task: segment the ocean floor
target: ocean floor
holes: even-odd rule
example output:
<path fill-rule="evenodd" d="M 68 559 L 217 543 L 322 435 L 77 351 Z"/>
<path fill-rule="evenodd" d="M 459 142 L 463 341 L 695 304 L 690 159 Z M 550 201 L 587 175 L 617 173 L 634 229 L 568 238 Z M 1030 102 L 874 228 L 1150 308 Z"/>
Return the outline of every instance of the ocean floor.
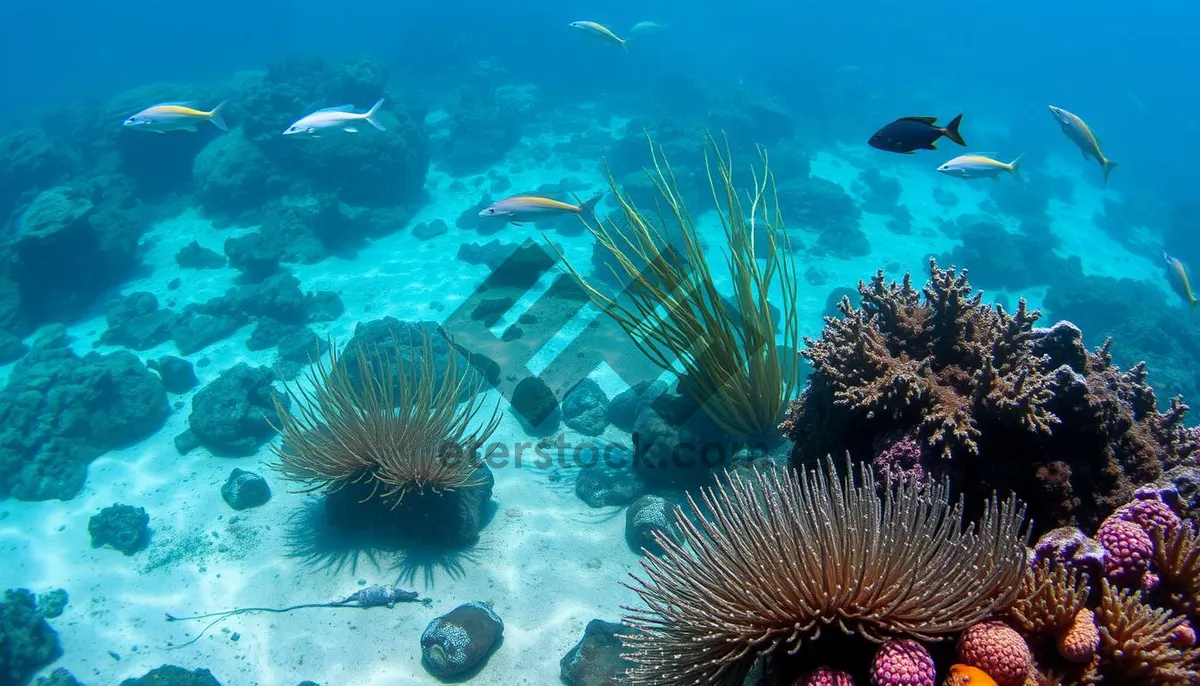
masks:
<path fill-rule="evenodd" d="M 638 557 L 624 541 L 624 508 L 592 509 L 575 496 L 573 467 L 497 469 L 494 514 L 474 549 L 448 557 L 376 553 L 331 545 L 308 525 L 319 498 L 294 491 L 264 465 L 273 459 L 266 446 L 253 457 L 216 458 L 202 448 L 180 457 L 171 440 L 186 428 L 192 393 L 181 397 L 167 424 L 154 438 L 95 460 L 82 493 L 68 502 L 0 502 L 0 585 L 43 592 L 61 586 L 71 594 L 67 612 L 53 622 L 65 653 L 52 667 L 65 667 L 87 684 L 113 684 L 164 664 L 208 668 L 224 684 L 235 686 L 291 685 L 307 679 L 324 685 L 439 684 L 420 664 L 419 636 L 432 619 L 467 601 L 488 601 L 505 623 L 504 639 L 474 683 L 541 686 L 559 682 L 559 659 L 578 641 L 591 618 L 616 621 L 637 596 L 619 584 L 638 568 Z M 313 326 L 318 334 L 345 342 L 358 322 L 390 316 L 405 320 L 441 319 L 480 284 L 488 271 L 456 260 L 458 245 L 469 241 L 541 239 L 532 228 L 511 226 L 485 239 L 452 226 L 455 216 L 478 201 L 481 179 L 465 179 L 467 191 L 451 192 L 451 178 L 435 169 L 427 182 L 432 200 L 412 222 L 445 219 L 451 231 L 423 243 L 405 229 L 374 242 L 351 259 L 332 258 L 316 265 L 292 267 L 304 290 L 337 290 L 347 310 L 339 320 Z M 905 203 L 914 214 L 914 231 L 906 236 L 888 232 L 881 217 L 863 215 L 873 252 L 856 260 L 823 259 L 815 264 L 829 278 L 820 288 L 800 283 L 803 333 L 816 337 L 829 290 L 869 278 L 879 266 L 893 262 L 923 281 L 926 256 L 951 250 L 955 242 L 934 230 L 935 219 L 978 211 L 991 186 L 945 178 L 931 170 L 901 177 Z M 151 273 L 124 286 L 123 292 L 149 291 L 174 308 L 219 295 L 233 284 L 234 270 L 189 271 L 177 291 L 166 287 L 179 273 L 172 256 L 191 239 L 216 250 L 238 229 L 216 229 L 197 214 L 185 213 L 152 231 Z M 1051 206 L 1063 253 L 1081 255 L 1085 272 L 1161 280 L 1159 264 L 1134 256 L 1091 225 L 1103 195 L 1096 182 L 1077 180 L 1074 204 Z M 167 622 L 166 614 L 186 615 L 250 606 L 284 606 L 341 599 L 365 585 L 393 583 L 415 590 L 430 601 L 372 609 L 305 609 L 286 614 L 244 614 L 226 619 L 190 645 L 205 622 Z M 86 523 L 91 515 L 116 501 L 146 508 L 151 518 L 152 538 L 148 547 L 132 556 L 90 546 Z M 244 347 L 250 328 L 187 358 L 196 364 L 201 387 L 233 364 L 271 365 L 275 351 L 251 352 Z M 234 467 L 259 472 L 271 482 L 274 497 L 264 506 L 236 513 L 221 498 L 219 489 Z M 812 172 L 850 188 L 865 161 L 828 151 L 814 158 Z M 532 188 L 573 176 L 601 188 L 601 178 L 554 169 L 511 175 L 513 188 Z M 114 349 L 94 344 L 105 327 L 103 316 L 69 327 L 78 351 Z M 511 444 L 532 441 L 508 410 L 493 440 Z M 952 212 L 931 200 L 935 184 L 951 189 L 961 200 Z M 564 239 L 569 257 L 587 265 L 588 238 Z M 601 368 L 595 373 L 610 396 L 621 390 L 620 383 Z M 178 353 L 169 343 L 140 354 L 146 359 Z M 1063 175 L 1079 176 L 1077 168 L 1055 159 Z M 1034 307 L 1045 295 L 1025 292 Z M 505 402 L 493 390 L 486 405 Z M 629 441 L 615 432 L 608 439 Z"/>

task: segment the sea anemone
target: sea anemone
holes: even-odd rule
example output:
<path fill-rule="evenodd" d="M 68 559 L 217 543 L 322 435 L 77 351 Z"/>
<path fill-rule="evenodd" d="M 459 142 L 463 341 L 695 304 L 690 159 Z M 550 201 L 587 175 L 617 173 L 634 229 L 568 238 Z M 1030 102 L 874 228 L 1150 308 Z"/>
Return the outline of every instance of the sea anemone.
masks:
<path fill-rule="evenodd" d="M 290 410 L 277 402 L 282 443 L 272 447 L 280 462 L 271 465 L 289 479 L 310 485 L 310 490 L 334 491 L 352 483 L 370 484 L 370 496 L 399 501 L 409 493 L 441 493 L 471 486 L 476 482 L 476 452 L 498 426 L 499 414 L 495 410 L 490 420 L 472 430 L 472 425 L 482 406 L 478 377 L 459 373 L 454 353 L 450 354 L 441 380 L 436 378 L 434 355 L 428 333 L 423 333 L 420 357 L 406 366 L 398 343 L 394 351 L 394 360 L 381 353 L 369 355 L 360 347 L 355 348 L 360 383 L 355 383 L 347 365 L 332 346 L 327 364 L 317 364 L 307 377 L 311 390 L 298 383 L 285 386 L 293 402 Z M 460 406 L 459 398 L 471 398 Z"/>
<path fill-rule="evenodd" d="M 1014 500 L 987 503 L 978 526 L 962 526 L 962 503 L 949 504 L 947 484 L 892 484 L 879 493 L 870 468 L 860 464 L 858 483 L 850 467 L 843 478 L 828 460 L 824 469 L 799 474 L 771 468 L 734 473 L 714 488 L 702 489 L 699 504 L 689 495 L 692 518 L 676 508 L 683 544 L 655 533 L 664 553 L 641 561 L 646 578 L 635 576 L 631 586 L 647 607 L 631 609 L 625 623 L 633 630 L 624 639 L 632 666 L 627 674 L 632 685 L 711 686 L 740 682 L 756 656 L 782 649 L 794 655 L 828 625 L 877 643 L 896 638 L 943 639 L 1008 608 L 1018 593 L 1025 562 L 1024 508 Z"/>

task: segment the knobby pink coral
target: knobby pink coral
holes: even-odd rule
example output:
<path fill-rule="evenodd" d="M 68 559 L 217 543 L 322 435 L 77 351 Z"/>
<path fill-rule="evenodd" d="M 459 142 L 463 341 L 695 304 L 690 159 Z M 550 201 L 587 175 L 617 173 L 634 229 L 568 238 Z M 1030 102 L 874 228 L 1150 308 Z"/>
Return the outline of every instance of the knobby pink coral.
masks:
<path fill-rule="evenodd" d="M 968 628 L 961 636 L 957 648 L 958 659 L 962 663 L 981 669 L 994 679 L 999 686 L 1022 686 L 1031 668 L 1032 658 L 1029 648 L 1019 633 L 1000 621 L 986 621 Z"/>

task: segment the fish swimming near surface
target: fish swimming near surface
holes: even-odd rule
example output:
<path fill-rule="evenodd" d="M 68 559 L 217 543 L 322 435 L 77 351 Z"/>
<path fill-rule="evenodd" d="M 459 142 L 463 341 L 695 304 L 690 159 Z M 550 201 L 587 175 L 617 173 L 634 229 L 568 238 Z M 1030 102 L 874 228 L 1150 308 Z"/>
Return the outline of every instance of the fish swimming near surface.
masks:
<path fill-rule="evenodd" d="M 131 116 L 123 122 L 123 126 L 130 129 L 161 133 L 172 131 L 196 131 L 200 122 L 210 122 L 223 132 L 229 130 L 221 115 L 221 111 L 226 103 L 222 102 L 209 111 L 195 109 L 192 103 L 174 102 L 153 105 Z"/>
<path fill-rule="evenodd" d="M 1019 164 L 1023 156 L 1022 154 L 1008 163 L 1005 163 L 982 154 L 968 154 L 959 156 L 938 167 L 936 171 L 952 176 L 965 179 L 990 178 L 998 180 L 1000 174 L 1006 172 L 1010 174 L 1017 180 L 1021 181 L 1018 170 Z"/>
<path fill-rule="evenodd" d="M 652 21 L 641 21 L 632 26 L 629 31 L 629 34 L 634 35 L 646 34 L 659 31 L 666 28 L 666 26 Z"/>
<path fill-rule="evenodd" d="M 903 117 L 885 126 L 875 133 L 868 141 L 869 145 L 878 149 L 896 153 L 911 154 L 919 149 L 936 150 L 935 142 L 944 136 L 965 148 L 966 144 L 958 131 L 963 117 L 960 113 L 944 127 L 936 126 L 937 117 Z"/>
<path fill-rule="evenodd" d="M 950 668 L 942 686 L 998 686 L 997 682 L 985 672 L 978 668 L 962 664 L 954 664 Z"/>
<path fill-rule="evenodd" d="M 1111 171 L 1119 165 L 1108 159 L 1101 150 L 1099 141 L 1090 128 L 1080 117 L 1068 111 L 1052 105 L 1048 105 L 1050 110 L 1066 136 L 1079 147 L 1085 159 L 1094 159 L 1101 165 L 1103 172 L 1103 184 L 1106 185 Z"/>
<path fill-rule="evenodd" d="M 576 214 L 586 219 L 592 216 L 596 205 L 604 195 L 600 194 L 584 202 L 577 204 L 572 204 L 535 194 L 518 194 L 499 200 L 480 211 L 478 216 L 487 219 L 503 219 L 514 225 L 563 214 Z"/>
<path fill-rule="evenodd" d="M 1184 264 L 1178 259 L 1168 254 L 1164 250 L 1163 257 L 1167 267 L 1167 276 L 1173 290 L 1193 308 L 1200 302 L 1196 297 L 1191 287 L 1189 273 Z"/>
<path fill-rule="evenodd" d="M 623 48 L 627 49 L 626 40 L 619 37 L 608 28 L 598 23 L 591 21 L 576 21 L 569 24 L 573 28 L 579 29 L 596 37 L 606 42 L 615 43 Z"/>
<path fill-rule="evenodd" d="M 321 109 L 305 116 L 286 129 L 283 133 L 290 136 L 316 138 L 327 132 L 340 131 L 351 133 L 359 133 L 359 123 L 364 121 L 380 131 L 387 131 L 379 121 L 377 115 L 384 101 L 381 97 L 367 112 L 355 112 L 352 104 Z"/>

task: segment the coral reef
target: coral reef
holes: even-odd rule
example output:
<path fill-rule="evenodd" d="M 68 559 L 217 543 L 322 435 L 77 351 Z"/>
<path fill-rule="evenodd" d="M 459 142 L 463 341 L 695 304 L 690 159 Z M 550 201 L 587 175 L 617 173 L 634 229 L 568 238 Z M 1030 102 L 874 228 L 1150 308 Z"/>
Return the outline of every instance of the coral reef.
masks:
<path fill-rule="evenodd" d="M 141 441 L 163 426 L 169 411 L 166 392 L 159 378 L 130 352 L 120 351 L 104 355 L 94 352 L 80 358 L 71 350 L 61 331 L 51 331 L 23 358 L 16 363 L 0 396 L 0 498 L 10 496 L 23 500 L 72 499 L 82 488 L 90 462 L 105 452 Z"/>
<path fill-rule="evenodd" d="M 24 588 L 6 590 L 0 603 L 0 683 L 18 686 L 26 684 L 36 671 L 58 659 L 63 654 L 56 631 L 47 623 L 32 591 Z"/>
<path fill-rule="evenodd" d="M 820 340 L 806 339 L 805 357 L 814 365 L 809 388 L 792 406 L 782 428 L 794 442 L 793 461 L 800 466 L 847 451 L 857 460 L 871 460 L 887 436 L 908 436 L 920 441 L 924 460 L 937 477 L 945 474 L 974 503 L 996 492 L 1015 491 L 1030 503 L 1032 518 L 1041 531 L 1069 523 L 1092 528 L 1132 497 L 1137 486 L 1158 480 L 1168 468 L 1194 460 L 1197 442 L 1181 423 L 1188 408 L 1178 398 L 1160 413 L 1143 364 L 1124 372 L 1113 366 L 1108 343 L 1090 354 L 1083 347 L 1079 330 L 1065 322 L 1048 329 L 1033 328 L 1041 313 L 1028 310 L 1023 299 L 1011 315 L 999 306 L 988 306 L 969 284 L 965 270 L 942 269 L 931 259 L 929 284 L 918 291 L 907 274 L 901 284 L 886 282 L 881 269 L 869 283 L 860 283 L 861 309 L 842 300 L 839 318 L 828 318 Z"/>

